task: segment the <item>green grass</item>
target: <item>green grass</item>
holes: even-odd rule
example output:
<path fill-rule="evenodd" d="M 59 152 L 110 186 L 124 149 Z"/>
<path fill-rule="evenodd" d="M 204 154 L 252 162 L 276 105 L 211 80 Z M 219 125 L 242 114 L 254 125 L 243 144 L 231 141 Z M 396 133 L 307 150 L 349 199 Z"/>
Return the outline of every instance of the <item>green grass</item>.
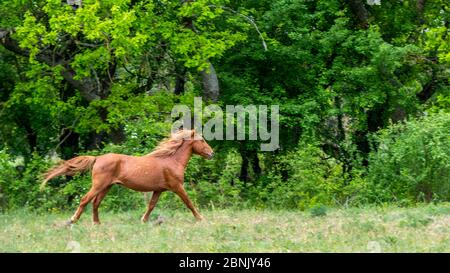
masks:
<path fill-rule="evenodd" d="M 142 225 L 139 220 L 142 212 L 135 211 L 118 213 L 100 211 L 102 226 L 92 226 L 89 207 L 78 223 L 69 228 L 62 224 L 69 218 L 70 213 L 59 213 L 40 215 L 25 211 L 17 211 L 0 214 L 0 252 L 70 252 L 74 251 L 89 252 L 381 252 L 450 252 L 450 204 L 445 204 L 421 206 L 414 208 L 377 207 L 372 208 L 329 209 L 319 215 L 314 211 L 226 210 L 202 210 L 206 220 L 202 222 L 196 222 L 188 210 L 175 211 L 167 209 L 159 209 L 154 212 L 163 216 L 165 220 L 160 226 L 154 222 L 157 215 L 153 215 L 151 222 Z"/>

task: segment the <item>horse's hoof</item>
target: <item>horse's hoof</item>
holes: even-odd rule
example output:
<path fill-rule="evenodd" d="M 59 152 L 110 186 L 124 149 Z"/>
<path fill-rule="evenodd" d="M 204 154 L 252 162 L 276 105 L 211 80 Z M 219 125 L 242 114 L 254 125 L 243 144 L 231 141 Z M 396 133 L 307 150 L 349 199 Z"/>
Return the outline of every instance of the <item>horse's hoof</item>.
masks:
<path fill-rule="evenodd" d="M 96 226 L 101 224 L 101 222 L 97 221 L 95 221 L 92 223 Z"/>
<path fill-rule="evenodd" d="M 197 218 L 196 216 L 196 221 L 200 222 L 205 220 L 206 219 L 202 216 L 198 216 Z"/>
<path fill-rule="evenodd" d="M 142 218 L 141 216 L 141 222 L 143 223 L 147 223 L 148 222 L 148 218 L 147 218 L 143 216 Z"/>
<path fill-rule="evenodd" d="M 70 219 L 65 222 L 65 226 L 69 227 L 73 225 L 75 223 Z"/>

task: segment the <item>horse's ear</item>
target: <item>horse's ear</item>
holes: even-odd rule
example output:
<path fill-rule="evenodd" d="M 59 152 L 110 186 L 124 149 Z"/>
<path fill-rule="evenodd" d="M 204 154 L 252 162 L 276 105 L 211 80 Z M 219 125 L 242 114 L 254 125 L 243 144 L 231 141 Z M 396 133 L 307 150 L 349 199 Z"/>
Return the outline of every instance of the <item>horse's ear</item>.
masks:
<path fill-rule="evenodd" d="M 196 133 L 195 129 L 192 129 L 191 134 L 191 136 L 193 139 Z"/>

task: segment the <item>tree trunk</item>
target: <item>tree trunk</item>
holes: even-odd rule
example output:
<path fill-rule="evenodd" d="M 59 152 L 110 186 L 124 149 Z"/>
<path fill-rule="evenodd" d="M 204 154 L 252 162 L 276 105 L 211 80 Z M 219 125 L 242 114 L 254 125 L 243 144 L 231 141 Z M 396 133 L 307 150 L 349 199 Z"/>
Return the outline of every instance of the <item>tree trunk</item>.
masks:
<path fill-rule="evenodd" d="M 31 123 L 31 119 L 28 114 L 29 110 L 26 110 L 24 114 L 16 115 L 14 115 L 14 119 L 15 123 L 24 129 L 26 133 L 26 138 L 30 149 L 30 153 L 37 150 L 37 134 L 33 128 Z M 29 157 L 25 157 L 26 159 Z"/>
<path fill-rule="evenodd" d="M 79 147 L 79 139 L 80 135 L 78 133 L 69 130 L 60 136 L 61 145 L 60 146 L 60 153 L 63 159 L 68 159 L 73 158 L 77 153 L 78 155 Z"/>
<path fill-rule="evenodd" d="M 418 19 L 419 24 L 422 25 L 425 23 L 424 13 L 425 3 L 427 1 L 423 0 L 417 0 L 416 3 L 416 8 L 418 15 L 417 17 Z"/>
<path fill-rule="evenodd" d="M 258 178 L 260 177 L 262 173 L 262 169 L 261 169 L 259 161 L 258 154 L 256 151 L 253 151 L 252 156 L 252 164 L 253 172 L 254 172 L 256 177 Z"/>
<path fill-rule="evenodd" d="M 216 71 L 210 60 L 207 60 L 209 67 L 201 72 L 202 80 L 203 94 L 206 100 L 210 100 L 216 103 L 219 97 L 219 83 Z M 182 19 L 182 23 L 184 27 L 190 29 L 195 33 L 199 33 L 195 27 L 193 19 L 194 18 L 186 17 Z M 194 2 L 193 0 L 182 0 L 182 3 L 189 3 Z"/>
<path fill-rule="evenodd" d="M 250 149 L 249 149 L 244 146 L 246 144 L 242 144 L 240 151 L 240 153 L 242 160 L 242 161 L 239 179 L 245 183 L 251 180 L 250 173 L 250 166 L 253 173 L 255 176 L 254 178 L 256 179 L 261 175 L 262 171 L 259 160 L 258 155 L 256 150 Z"/>
<path fill-rule="evenodd" d="M 248 168 L 249 162 L 249 161 L 246 155 L 242 152 L 241 153 L 242 162 L 240 172 L 239 179 L 245 183 L 249 180 Z"/>
<path fill-rule="evenodd" d="M 368 166 L 368 155 L 371 149 L 369 138 L 369 134 L 378 131 L 383 125 L 383 120 L 384 110 L 382 106 L 380 106 L 372 109 L 367 112 L 367 130 L 360 130 L 356 131 L 354 135 L 355 137 L 355 141 L 358 151 L 361 152 L 362 157 L 362 162 L 363 166 Z"/>
<path fill-rule="evenodd" d="M 353 13 L 356 18 L 358 22 L 359 27 L 364 28 L 362 29 L 367 29 L 369 25 L 368 22 L 369 15 L 367 10 L 362 0 L 350 0 L 348 1 L 350 8 L 351 12 Z"/>
<path fill-rule="evenodd" d="M 209 65 L 209 69 L 206 69 L 201 72 L 202 78 L 203 93 L 206 99 L 214 102 L 218 102 L 217 101 L 219 97 L 219 91 L 220 93 L 218 78 L 215 70 L 214 67 L 210 61 L 208 61 Z"/>
<path fill-rule="evenodd" d="M 176 76 L 175 82 L 175 86 L 174 93 L 177 95 L 183 94 L 185 90 L 186 74 L 186 69 L 183 64 L 176 63 L 178 64 L 176 64 L 175 73 L 176 73 L 175 78 Z"/>

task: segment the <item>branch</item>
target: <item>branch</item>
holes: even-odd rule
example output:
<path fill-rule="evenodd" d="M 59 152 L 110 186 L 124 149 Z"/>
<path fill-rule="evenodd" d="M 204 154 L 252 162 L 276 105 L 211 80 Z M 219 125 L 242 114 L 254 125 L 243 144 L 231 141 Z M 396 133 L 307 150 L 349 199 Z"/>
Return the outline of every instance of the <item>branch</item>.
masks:
<path fill-rule="evenodd" d="M 85 47 L 96 48 L 102 45 L 100 44 L 95 44 L 87 43 L 76 40 L 75 39 L 75 43 L 78 45 L 84 46 Z"/>
<path fill-rule="evenodd" d="M 5 29 L 0 29 L 0 44 L 10 51 L 19 55 L 24 55 L 22 56 L 28 55 L 28 53 L 20 47 L 18 42 L 15 40 L 11 38 L 11 34 L 15 31 L 12 28 L 11 30 Z"/>
<path fill-rule="evenodd" d="M 67 61 L 63 60 L 61 56 L 57 56 L 60 58 L 55 59 L 54 52 L 50 48 L 42 50 L 39 54 L 36 55 L 36 60 L 40 62 L 44 63 L 50 66 L 63 65 L 64 69 L 61 72 L 61 74 L 66 81 L 74 88 L 80 91 L 82 97 L 88 101 L 91 101 L 100 98 L 100 95 L 95 93 L 95 83 L 92 79 L 76 80 L 75 78 L 76 74 Z M 14 30 L 2 29 L 0 27 L 0 44 L 10 51 L 20 56 L 29 57 L 29 52 L 26 50 L 21 48 L 18 42 L 10 37 Z"/>
<path fill-rule="evenodd" d="M 100 95 L 95 93 L 96 87 L 95 89 L 96 83 L 94 83 L 92 79 L 87 80 L 83 81 L 74 79 L 76 75 L 75 71 L 71 68 L 65 65 L 65 69 L 61 71 L 61 73 L 65 80 L 74 88 L 80 91 L 80 93 L 84 99 L 85 99 L 90 102 L 91 101 L 102 98 L 100 96 Z"/>
<path fill-rule="evenodd" d="M 63 129 L 61 131 L 59 137 L 60 139 L 64 134 L 66 130 L 70 130 L 69 131 L 65 136 L 56 146 L 53 150 L 56 152 L 59 147 L 65 142 L 72 133 L 73 132 L 72 128 L 74 128 L 76 124 L 77 123 L 79 118 L 77 117 L 74 121 L 70 127 L 61 128 Z"/>
<path fill-rule="evenodd" d="M 242 17 L 248 21 L 249 21 L 252 26 L 254 27 L 258 34 L 262 42 L 263 47 L 266 52 L 267 50 L 267 45 L 263 36 L 253 19 L 230 8 L 229 7 L 212 5 L 208 5 L 209 7 L 216 8 L 220 8 L 224 10 L 228 11 Z"/>
<path fill-rule="evenodd" d="M 416 3 L 416 8 L 418 15 L 418 20 L 421 25 L 425 24 L 424 14 L 425 4 L 426 1 L 424 0 L 417 0 Z"/>

